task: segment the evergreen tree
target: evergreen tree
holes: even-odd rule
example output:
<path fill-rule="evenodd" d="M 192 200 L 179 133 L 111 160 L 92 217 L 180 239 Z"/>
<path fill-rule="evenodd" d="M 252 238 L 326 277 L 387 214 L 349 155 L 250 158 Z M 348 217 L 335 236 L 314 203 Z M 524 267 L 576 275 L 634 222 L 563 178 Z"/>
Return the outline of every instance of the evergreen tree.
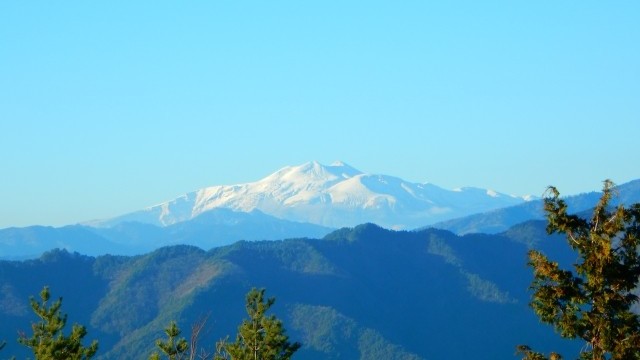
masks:
<path fill-rule="evenodd" d="M 246 308 L 249 318 L 244 320 L 239 327 L 235 342 L 231 343 L 221 342 L 218 346 L 216 359 L 249 360 L 288 360 L 301 347 L 300 343 L 290 343 L 282 322 L 273 315 L 265 315 L 275 302 L 275 298 L 264 299 L 265 289 L 258 290 L 254 288 L 246 295 Z"/>
<path fill-rule="evenodd" d="M 80 360 L 91 359 L 96 353 L 98 346 L 97 341 L 93 341 L 89 347 L 84 347 L 81 342 L 87 333 L 84 326 L 74 324 L 70 335 L 66 336 L 62 333 L 67 321 L 67 315 L 62 315 L 61 311 L 62 299 L 60 298 L 48 307 L 50 293 L 48 287 L 44 287 L 40 294 L 41 302 L 36 301 L 33 297 L 30 300 L 31 306 L 35 314 L 39 317 L 40 321 L 32 324 L 33 335 L 28 339 L 25 335 L 21 335 L 18 341 L 32 350 L 36 360 Z"/>
<path fill-rule="evenodd" d="M 189 345 L 186 339 L 180 337 L 181 331 L 173 320 L 165 330 L 167 337 L 167 341 L 157 340 L 156 345 L 165 356 L 170 360 L 180 360 L 186 358 L 189 349 Z M 151 355 L 150 360 L 160 360 L 160 354 L 156 352 Z"/>
<path fill-rule="evenodd" d="M 548 221 L 547 230 L 550 234 L 556 232 L 566 234 L 568 244 L 579 254 L 574 271 L 560 269 L 558 263 L 551 261 L 543 254 L 534 250 L 529 251 L 529 264 L 534 269 L 534 278 L 531 288 L 534 292 L 531 306 L 543 322 L 552 324 L 562 337 L 585 340 L 586 344 L 578 358 L 599 360 L 610 359 L 620 360 L 640 359 L 640 317 L 630 309 L 638 302 L 638 296 L 631 292 L 637 287 L 640 274 L 640 256 L 638 249 L 640 242 L 640 204 L 635 204 L 627 208 L 621 205 L 613 209 L 610 204 L 614 189 L 613 183 L 608 180 L 604 182 L 603 192 L 590 220 L 567 214 L 567 205 L 559 196 L 557 189 L 550 186 L 549 195 L 544 200 L 544 207 Z M 562 359 L 558 353 L 552 353 L 547 357 L 524 345 L 517 348 L 527 360 Z"/>

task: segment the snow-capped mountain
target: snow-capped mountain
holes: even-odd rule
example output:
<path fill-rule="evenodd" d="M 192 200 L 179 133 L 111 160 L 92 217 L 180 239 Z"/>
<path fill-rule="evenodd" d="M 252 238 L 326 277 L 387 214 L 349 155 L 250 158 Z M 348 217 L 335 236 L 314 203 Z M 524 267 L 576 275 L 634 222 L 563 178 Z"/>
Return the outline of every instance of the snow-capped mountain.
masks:
<path fill-rule="evenodd" d="M 223 208 L 245 212 L 258 210 L 266 214 L 291 221 L 306 222 L 336 228 L 370 222 L 389 228 L 409 229 L 467 215 L 518 204 L 524 202 L 525 198 L 510 196 L 490 190 L 475 188 L 466 188 L 447 190 L 428 183 L 422 184 L 408 182 L 394 176 L 366 174 L 340 161 L 328 166 L 313 161 L 298 166 L 286 167 L 256 182 L 225 186 L 213 186 L 189 193 L 170 201 L 132 213 L 106 220 L 93 222 L 93 226 L 110 226 L 121 222 L 134 221 L 166 226 L 189 220 L 212 209 Z"/>

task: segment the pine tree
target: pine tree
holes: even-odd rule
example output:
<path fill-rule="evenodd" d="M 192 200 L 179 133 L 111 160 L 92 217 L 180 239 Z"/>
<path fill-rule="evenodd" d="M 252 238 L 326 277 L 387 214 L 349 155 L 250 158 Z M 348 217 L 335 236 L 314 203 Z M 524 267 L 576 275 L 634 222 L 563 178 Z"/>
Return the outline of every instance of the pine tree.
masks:
<path fill-rule="evenodd" d="M 254 288 L 246 295 L 246 308 L 249 318 L 244 320 L 239 327 L 235 342 L 231 343 L 223 342 L 219 343 L 216 359 L 251 360 L 288 360 L 301 346 L 300 342 L 290 343 L 282 322 L 273 315 L 265 315 L 275 302 L 275 298 L 264 299 L 265 289 L 258 290 Z"/>
<path fill-rule="evenodd" d="M 84 347 L 81 343 L 87 332 L 85 327 L 74 323 L 70 336 L 66 336 L 62 333 L 67 321 L 67 315 L 61 315 L 62 297 L 49 306 L 50 293 L 48 287 L 44 287 L 40 294 L 41 302 L 36 301 L 33 297 L 30 300 L 31 306 L 35 314 L 39 317 L 40 321 L 32 324 L 33 335 L 28 339 L 25 335 L 21 335 L 18 341 L 32 350 L 36 360 L 80 360 L 91 359 L 97 351 L 98 347 L 97 341 L 93 341 L 89 347 Z"/>
<path fill-rule="evenodd" d="M 640 273 L 640 254 L 637 249 L 640 244 L 640 204 L 635 204 L 627 208 L 621 205 L 613 209 L 610 204 L 614 193 L 614 184 L 608 180 L 604 183 L 602 195 L 590 220 L 567 214 L 567 204 L 561 199 L 557 188 L 549 187 L 549 195 L 543 201 L 548 222 L 547 233 L 564 233 L 572 249 L 578 253 L 578 259 L 574 271 L 560 269 L 558 263 L 551 261 L 543 254 L 535 250 L 529 251 L 529 264 L 534 269 L 534 278 L 531 288 L 534 292 L 531 306 L 543 322 L 551 324 L 562 337 L 573 339 L 582 339 L 586 344 L 579 356 L 583 359 L 603 360 L 608 359 L 622 360 L 640 359 L 640 320 L 638 315 L 632 311 L 632 306 L 638 302 L 638 297 L 632 292 L 638 285 Z M 553 352 L 547 357 L 524 345 L 517 348 L 527 360 L 555 360 L 563 358 L 558 354 Z"/>
<path fill-rule="evenodd" d="M 189 349 L 189 345 L 186 339 L 180 337 L 181 331 L 173 320 L 165 330 L 167 337 L 167 341 L 157 340 L 156 345 L 165 356 L 170 360 L 178 360 L 185 359 Z M 150 360 L 160 360 L 160 354 L 156 352 L 151 355 Z"/>

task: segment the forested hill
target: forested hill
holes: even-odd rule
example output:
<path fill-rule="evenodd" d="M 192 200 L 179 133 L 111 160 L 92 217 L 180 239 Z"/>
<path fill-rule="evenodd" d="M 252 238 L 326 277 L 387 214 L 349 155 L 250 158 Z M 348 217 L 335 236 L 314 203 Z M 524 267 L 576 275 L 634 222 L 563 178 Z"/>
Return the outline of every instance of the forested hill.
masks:
<path fill-rule="evenodd" d="M 418 232 L 393 232 L 369 224 L 334 232 L 320 240 L 302 239 L 262 242 L 241 242 L 208 251 L 189 246 L 166 247 L 143 256 L 127 257 L 101 256 L 96 258 L 54 250 L 35 260 L 0 262 L 0 338 L 9 342 L 0 355 L 27 357 L 15 340 L 17 331 L 29 332 L 33 316 L 28 305 L 29 296 L 36 295 L 45 284 L 50 286 L 53 297 L 64 296 L 63 311 L 69 314 L 69 321 L 88 325 L 88 338 L 100 340 L 99 359 L 145 359 L 168 322 L 175 318 L 188 337 L 190 325 L 209 315 L 208 330 L 200 343 L 211 348 L 217 339 L 233 334 L 244 315 L 244 294 L 252 287 L 266 287 L 268 295 L 276 297 L 275 314 L 282 319 L 291 339 L 304 343 L 295 359 L 513 359 L 516 344 L 526 343 L 539 349 L 562 350 L 575 345 L 560 341 L 550 328 L 540 323 L 528 306 L 528 288 L 532 275 L 526 264 L 527 243 L 547 247 L 564 241 L 543 236 L 544 223 L 532 222 L 500 235 L 471 235 L 459 237 L 447 231 L 429 229 Z M 560 247 L 554 245 L 547 250 L 561 257 L 569 257 Z"/>

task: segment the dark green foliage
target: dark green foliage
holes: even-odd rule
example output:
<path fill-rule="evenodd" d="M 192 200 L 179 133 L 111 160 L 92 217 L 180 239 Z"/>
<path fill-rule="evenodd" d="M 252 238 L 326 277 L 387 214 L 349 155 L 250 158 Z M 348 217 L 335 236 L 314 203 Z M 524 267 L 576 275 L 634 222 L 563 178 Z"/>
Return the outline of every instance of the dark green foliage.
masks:
<path fill-rule="evenodd" d="M 397 360 L 421 360 L 422 358 L 414 354 L 409 353 L 399 346 L 389 343 L 378 331 L 368 328 L 363 328 L 355 321 L 341 314 L 334 309 L 328 307 L 305 305 L 295 305 L 292 310 L 292 327 L 301 329 L 301 338 L 305 346 L 296 356 L 301 359 L 307 358 L 304 350 L 312 347 L 322 352 L 320 359 L 374 359 Z"/>
<path fill-rule="evenodd" d="M 249 318 L 244 320 L 239 327 L 235 342 L 231 343 L 223 343 L 219 346 L 219 350 L 216 359 L 251 360 L 283 360 L 290 359 L 295 352 L 301 347 L 301 343 L 290 343 L 281 320 L 277 319 L 274 315 L 266 315 L 267 312 L 275 302 L 274 298 L 265 299 L 264 295 L 265 289 L 258 290 L 254 288 L 246 295 L 246 308 Z"/>
<path fill-rule="evenodd" d="M 39 317 L 40 321 L 32 324 L 33 335 L 28 338 L 22 334 L 18 341 L 32 350 L 36 360 L 76 360 L 91 359 L 96 353 L 98 346 L 97 341 L 93 341 L 89 347 L 84 347 L 81 343 L 87 332 L 84 326 L 74 324 L 70 335 L 66 336 L 62 333 L 67 321 L 67 316 L 61 314 L 62 298 L 59 299 L 49 306 L 50 293 L 48 287 L 44 287 L 40 294 L 41 302 L 36 301 L 33 297 L 30 301 L 31 306 L 35 314 Z"/>
<path fill-rule="evenodd" d="M 529 346 L 523 345 L 518 345 L 517 348 L 517 353 L 524 355 L 523 360 L 562 360 L 562 356 L 560 354 L 553 352 L 550 353 L 548 357 L 547 357 L 541 353 L 533 351 Z"/>
<path fill-rule="evenodd" d="M 561 269 L 557 262 L 553 262 L 536 249 L 529 252 L 529 264 L 534 270 L 534 280 L 531 287 L 534 291 L 531 306 L 542 321 L 552 325 L 562 337 L 582 339 L 586 344 L 580 354 L 580 359 L 640 359 L 640 320 L 637 314 L 631 311 L 632 306 L 638 302 L 638 297 L 631 292 L 637 287 L 640 274 L 640 254 L 637 249 L 640 244 L 640 203 L 626 208 L 621 205 L 613 209 L 610 205 L 613 195 L 613 185 L 611 181 L 605 181 L 601 198 L 594 210 L 592 218 L 588 220 L 567 213 L 567 205 L 559 196 L 559 192 L 550 186 L 550 196 L 544 199 L 544 204 L 548 223 L 547 232 L 566 234 L 568 243 L 579 257 L 573 271 Z M 540 360 L 548 358 L 526 346 L 520 346 L 519 350 L 527 360 Z M 551 353 L 548 359 L 560 359 L 560 355 Z"/>
<path fill-rule="evenodd" d="M 173 320 L 165 330 L 167 338 L 166 342 L 160 339 L 156 341 L 156 345 L 164 356 L 169 360 L 180 360 L 186 358 L 189 348 L 189 344 L 185 338 L 180 337 L 181 331 L 174 320 Z M 156 352 L 150 356 L 150 360 L 160 360 L 160 353 Z"/>
<path fill-rule="evenodd" d="M 91 337 L 100 339 L 100 360 L 147 359 L 155 347 L 156 338 L 167 339 L 162 331 L 173 318 L 180 324 L 195 324 L 203 313 L 209 313 L 213 324 L 202 333 L 200 343 L 212 352 L 215 341 L 231 333 L 233 342 L 240 320 L 246 316 L 244 297 L 248 291 L 247 284 L 258 284 L 277 296 L 276 305 L 270 310 L 283 321 L 290 338 L 306 344 L 295 353 L 294 358 L 312 360 L 387 358 L 400 359 L 413 354 L 426 359 L 506 359 L 513 355 L 512 345 L 529 338 L 537 349 L 543 346 L 569 354 L 579 347 L 558 338 L 549 327 L 542 326 L 528 307 L 527 280 L 530 272 L 523 264 L 527 249 L 523 244 L 499 236 L 473 235 L 459 237 L 445 231 L 398 232 L 381 229 L 373 225 L 364 226 L 336 233 L 332 241 L 303 239 L 271 242 L 243 242 L 206 252 L 192 247 L 178 246 L 161 249 L 145 256 L 88 258 L 64 252 L 50 253 L 46 259 L 21 262 L 0 261 L 0 339 L 12 339 L 18 329 L 29 329 L 28 294 L 37 294 L 45 283 L 65 294 L 64 306 L 73 309 L 74 320 L 86 325 Z M 476 276 L 489 282 L 518 302 L 495 302 L 480 298 L 471 286 Z M 18 359 L 34 358 L 25 348 L 9 340 L 1 355 L 17 355 Z M 321 314 L 337 314 L 321 318 L 316 314 L 295 311 L 297 304 L 324 308 Z M 431 243 L 448 245 L 439 252 L 430 251 Z M 180 326 L 189 341 L 192 330 Z M 350 336 L 344 336 L 345 329 L 353 329 Z M 555 258 L 561 257 L 556 252 L 546 252 Z M 396 355 L 388 358 L 390 347 Z M 374 330 L 381 338 L 370 335 Z"/>

